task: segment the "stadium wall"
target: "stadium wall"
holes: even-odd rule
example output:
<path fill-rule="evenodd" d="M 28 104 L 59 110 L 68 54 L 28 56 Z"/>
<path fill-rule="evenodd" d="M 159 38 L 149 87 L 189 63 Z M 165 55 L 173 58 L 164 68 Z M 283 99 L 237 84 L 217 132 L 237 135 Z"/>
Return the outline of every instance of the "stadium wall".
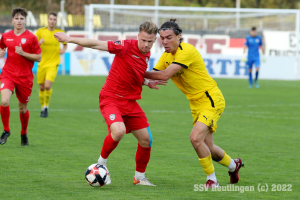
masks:
<path fill-rule="evenodd" d="M 86 53 L 74 52 L 70 54 L 70 75 L 80 76 L 85 75 L 87 76 L 92 75 L 108 75 L 114 55 L 110 54 L 106 52 L 94 53 Z M 248 71 L 246 68 L 245 62 L 241 56 L 229 56 L 214 54 L 205 54 L 207 55 L 202 55 L 208 71 L 211 76 L 215 78 L 231 78 L 248 79 Z M 287 80 L 299 80 L 300 78 L 299 76 L 295 77 L 295 59 L 290 57 L 269 57 L 266 61 L 261 63 L 260 79 Z M 159 59 L 162 54 L 153 54 L 149 60 L 148 66 L 148 70 L 151 71 Z"/>
<path fill-rule="evenodd" d="M 205 62 L 208 71 L 212 77 L 221 78 L 247 78 L 248 73 L 245 66 L 246 54 L 243 54 L 244 38 L 233 38 L 229 35 L 213 34 L 200 35 L 194 34 L 183 34 L 184 41 L 194 45 L 200 52 Z M 299 69 L 299 63 L 297 63 L 296 38 L 295 32 L 281 31 L 264 31 L 263 34 L 265 41 L 266 53 L 267 57 L 261 59 L 260 79 L 289 80 L 300 80 Z M 68 44 L 68 49 L 64 59 L 65 74 L 76 75 L 107 75 L 114 56 L 107 53 L 85 48 L 75 44 Z M 137 38 L 137 32 L 95 32 L 94 38 L 101 40 L 110 40 L 133 39 Z M 158 39 L 152 51 L 152 55 L 149 61 L 149 70 L 152 70 L 163 51 L 163 47 Z M 67 34 L 74 37 L 85 37 L 87 33 L 85 31 L 73 30 L 68 30 Z M 37 65 L 36 62 L 33 68 L 33 73 L 37 73 Z M 6 60 L 0 59 L 0 69 L 4 64 Z M 61 64 L 57 73 L 63 74 Z"/>

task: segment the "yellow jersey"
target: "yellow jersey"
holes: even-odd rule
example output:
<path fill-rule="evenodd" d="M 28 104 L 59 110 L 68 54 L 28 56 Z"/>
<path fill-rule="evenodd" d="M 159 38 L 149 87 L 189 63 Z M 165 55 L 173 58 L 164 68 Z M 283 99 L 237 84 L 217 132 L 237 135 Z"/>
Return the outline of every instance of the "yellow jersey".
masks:
<path fill-rule="evenodd" d="M 197 49 L 192 45 L 187 43 L 181 42 L 175 54 L 164 52 L 160 58 L 158 62 L 154 68 L 154 70 L 164 70 L 173 63 L 182 66 L 182 69 L 178 72 L 171 78 L 175 85 L 186 95 L 187 99 L 191 100 L 195 100 L 201 98 L 205 93 L 207 91 L 217 86 L 216 82 L 210 77 L 207 71 L 202 57 Z"/>
<path fill-rule="evenodd" d="M 50 31 L 47 27 L 44 27 L 37 30 L 36 35 L 38 39 L 38 42 L 40 39 L 44 39 L 44 41 L 40 47 L 41 47 L 42 53 L 42 59 L 39 63 L 38 66 L 41 67 L 55 67 L 60 64 L 60 53 L 59 55 L 60 47 L 60 43 L 54 36 L 55 33 L 58 32 L 65 32 L 61 30 L 56 28 L 54 31 Z M 67 43 L 62 43 L 65 44 Z"/>

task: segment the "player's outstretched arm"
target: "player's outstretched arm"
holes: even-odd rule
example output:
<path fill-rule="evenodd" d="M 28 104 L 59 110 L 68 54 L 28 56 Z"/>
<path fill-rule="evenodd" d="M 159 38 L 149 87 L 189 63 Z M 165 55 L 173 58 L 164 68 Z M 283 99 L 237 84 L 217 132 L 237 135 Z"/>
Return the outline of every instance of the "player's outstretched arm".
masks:
<path fill-rule="evenodd" d="M 80 38 L 70 37 L 66 35 L 67 34 L 60 32 L 58 32 L 54 34 L 55 38 L 60 42 L 74 43 L 84 47 L 96 49 L 106 51 L 108 51 L 108 48 L 107 41 L 103 41 L 95 40 L 84 38 Z"/>
<path fill-rule="evenodd" d="M 167 81 L 157 80 L 149 80 L 144 78 L 143 85 L 147 85 L 148 87 L 152 89 L 157 89 L 157 90 L 160 88 L 156 86 L 159 85 L 166 85 L 167 83 Z"/>
<path fill-rule="evenodd" d="M 167 69 L 159 71 L 146 71 L 144 77 L 147 78 L 155 80 L 161 80 L 165 81 L 169 79 L 175 74 L 182 69 L 182 66 L 177 64 L 171 64 Z"/>

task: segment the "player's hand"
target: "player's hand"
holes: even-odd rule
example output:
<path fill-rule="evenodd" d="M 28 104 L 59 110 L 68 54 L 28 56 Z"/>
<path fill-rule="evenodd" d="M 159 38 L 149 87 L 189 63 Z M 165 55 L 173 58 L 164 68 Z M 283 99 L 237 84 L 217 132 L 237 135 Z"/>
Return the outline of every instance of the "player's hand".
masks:
<path fill-rule="evenodd" d="M 157 80 L 152 80 L 150 81 L 149 82 L 148 87 L 152 89 L 157 89 L 158 91 L 159 87 L 156 86 L 159 85 L 166 85 L 167 81 Z"/>
<path fill-rule="evenodd" d="M 20 46 L 15 46 L 15 53 L 19 54 L 19 55 L 23 56 L 24 52 L 22 48 L 21 43 Z"/>
<path fill-rule="evenodd" d="M 69 42 L 70 41 L 70 37 L 66 35 L 67 34 L 60 32 L 58 32 L 54 34 L 54 37 L 60 42 Z"/>
<path fill-rule="evenodd" d="M 0 47 L 0 58 L 4 58 L 4 57 L 6 53 L 6 48 L 2 49 Z"/>
<path fill-rule="evenodd" d="M 44 39 L 43 38 L 39 40 L 39 45 L 43 44 L 44 43 Z"/>
<path fill-rule="evenodd" d="M 64 54 L 65 52 L 65 50 L 64 49 L 60 49 L 59 54 Z"/>

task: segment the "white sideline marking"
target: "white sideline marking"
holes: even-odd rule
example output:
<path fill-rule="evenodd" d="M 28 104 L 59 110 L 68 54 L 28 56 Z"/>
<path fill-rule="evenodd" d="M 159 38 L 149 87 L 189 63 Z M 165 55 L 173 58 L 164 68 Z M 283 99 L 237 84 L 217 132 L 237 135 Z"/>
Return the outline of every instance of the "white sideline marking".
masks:
<path fill-rule="evenodd" d="M 281 115 L 289 115 L 289 113 L 276 113 L 255 111 L 249 111 L 233 112 L 226 110 L 232 108 L 240 108 L 267 107 L 276 107 L 289 106 L 299 107 L 300 105 L 300 104 L 267 104 L 265 105 L 252 105 L 240 106 L 242 105 L 236 106 L 226 106 L 223 115 L 237 115 L 251 117 L 261 118 L 284 119 L 300 120 L 300 118 L 298 117 L 286 117 Z M 100 112 L 100 109 L 50 109 L 50 112 Z M 152 110 L 151 113 L 166 113 L 177 114 L 175 113 L 182 114 L 191 114 L 190 110 L 183 111 L 165 110 Z M 30 111 L 41 111 L 41 109 L 31 109 L 29 108 Z M 18 109 L 11 109 L 11 111 L 18 111 Z"/>

